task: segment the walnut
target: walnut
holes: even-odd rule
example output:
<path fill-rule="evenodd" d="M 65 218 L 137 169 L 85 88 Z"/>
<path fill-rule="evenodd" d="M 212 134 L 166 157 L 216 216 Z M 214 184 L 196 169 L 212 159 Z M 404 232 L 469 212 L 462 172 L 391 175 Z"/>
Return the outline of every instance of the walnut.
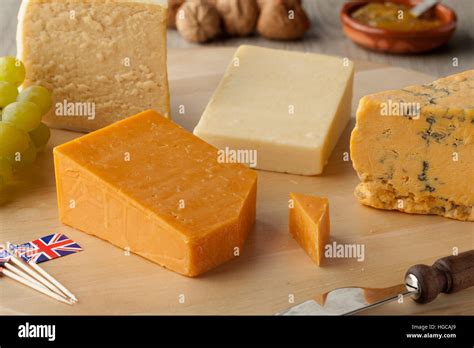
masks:
<path fill-rule="evenodd" d="M 179 9 L 176 15 L 176 25 L 179 32 L 187 41 L 200 43 L 209 41 L 215 38 L 219 35 L 220 31 L 221 18 L 216 8 L 208 3 L 204 0 L 194 0 L 190 1 L 186 1 Z"/>
<path fill-rule="evenodd" d="M 226 31 L 229 35 L 245 36 L 250 34 L 254 31 L 257 21 L 259 12 L 258 5 L 256 0 L 216 0 L 215 5 L 223 20 Z"/>
<path fill-rule="evenodd" d="M 176 28 L 176 16 L 177 12 L 180 7 L 185 1 L 186 0 L 168 0 L 168 11 L 167 24 L 168 28 Z"/>
<path fill-rule="evenodd" d="M 279 40 L 294 40 L 302 38 L 310 26 L 310 21 L 306 13 L 302 7 L 300 0 L 266 0 L 264 1 L 260 1 L 261 9 L 261 13 L 257 25 L 257 30 L 264 38 Z"/>

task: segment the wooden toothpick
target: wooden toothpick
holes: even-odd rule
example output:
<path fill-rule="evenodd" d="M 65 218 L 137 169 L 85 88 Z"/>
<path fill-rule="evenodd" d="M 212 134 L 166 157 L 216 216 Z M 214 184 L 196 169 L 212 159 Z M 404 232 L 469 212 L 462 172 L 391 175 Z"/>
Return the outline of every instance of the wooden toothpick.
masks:
<path fill-rule="evenodd" d="M 46 288 L 43 284 L 40 283 L 36 280 L 24 272 L 17 268 L 7 262 L 8 263 L 3 264 L 3 267 L 12 272 L 23 278 L 24 278 L 30 282 L 38 285 L 39 286 Z"/>
<path fill-rule="evenodd" d="M 72 305 L 72 301 L 60 296 L 50 290 L 45 288 L 44 286 L 40 286 L 27 280 L 8 270 L 2 267 L 0 267 L 0 273 L 14 280 L 35 290 L 61 302 L 67 304 Z"/>
<path fill-rule="evenodd" d="M 59 289 L 46 279 L 41 276 L 41 275 L 34 271 L 29 267 L 25 265 L 25 263 L 19 260 L 12 254 L 11 255 L 10 261 L 27 273 L 56 294 L 63 297 L 66 297 Z"/>
<path fill-rule="evenodd" d="M 48 273 L 38 265 L 38 264 L 31 260 L 31 261 L 27 262 L 29 266 L 30 266 L 39 273 L 47 279 L 63 292 L 65 294 L 75 302 L 79 302 L 78 301 L 74 294 L 73 294 L 65 287 L 54 278 Z"/>

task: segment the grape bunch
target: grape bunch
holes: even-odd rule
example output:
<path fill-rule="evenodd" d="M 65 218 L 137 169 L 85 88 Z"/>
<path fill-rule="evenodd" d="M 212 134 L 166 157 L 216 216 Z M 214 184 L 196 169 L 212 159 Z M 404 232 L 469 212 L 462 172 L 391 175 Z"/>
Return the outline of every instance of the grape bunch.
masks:
<path fill-rule="evenodd" d="M 25 68 L 22 62 L 11 56 L 0 57 L 0 191 L 13 182 L 15 173 L 20 171 L 34 163 L 38 152 L 44 148 L 50 137 L 50 130 L 45 124 L 41 122 L 42 116 L 46 114 L 52 106 L 52 100 L 47 89 L 40 86 L 31 86 L 24 89 L 19 93 L 18 88 L 23 82 L 25 78 Z"/>

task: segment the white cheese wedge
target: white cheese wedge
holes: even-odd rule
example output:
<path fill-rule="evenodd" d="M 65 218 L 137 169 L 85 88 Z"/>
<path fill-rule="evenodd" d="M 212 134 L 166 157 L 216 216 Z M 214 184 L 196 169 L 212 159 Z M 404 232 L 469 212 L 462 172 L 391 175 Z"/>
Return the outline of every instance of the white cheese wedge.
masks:
<path fill-rule="evenodd" d="M 314 54 L 293 52 L 248 46 L 241 46 L 237 51 L 224 76 L 203 114 L 195 130 L 194 134 L 220 149 L 237 152 L 244 150 L 256 152 L 256 168 L 266 170 L 305 175 L 314 175 L 322 173 L 332 151 L 350 118 L 354 64 L 346 59 Z"/>
<path fill-rule="evenodd" d="M 44 118 L 45 123 L 52 127 L 84 131 L 97 129 L 147 109 L 154 109 L 169 118 L 169 98 L 167 68 L 166 26 L 167 22 L 167 0 L 23 0 L 18 16 L 17 41 L 18 58 L 24 62 L 27 72 L 24 88 L 30 85 L 41 85 L 47 88 L 52 94 L 54 104 L 52 109 Z"/>

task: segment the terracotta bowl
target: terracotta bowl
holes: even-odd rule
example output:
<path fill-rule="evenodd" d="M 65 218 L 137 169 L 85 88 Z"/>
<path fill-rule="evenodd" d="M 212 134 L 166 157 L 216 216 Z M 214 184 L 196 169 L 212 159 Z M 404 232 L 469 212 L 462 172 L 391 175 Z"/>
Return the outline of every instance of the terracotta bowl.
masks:
<path fill-rule="evenodd" d="M 439 26 L 430 30 L 404 32 L 377 28 L 366 25 L 356 20 L 351 16 L 354 11 L 370 2 L 372 2 L 367 0 L 346 3 L 341 10 L 340 17 L 345 34 L 356 43 L 364 47 L 377 51 L 395 53 L 401 54 L 406 53 L 417 53 L 429 51 L 441 46 L 449 41 L 453 34 L 456 28 L 457 20 L 455 13 L 449 8 L 443 5 L 439 4 L 430 10 L 443 23 Z M 390 0 L 390 2 L 401 4 L 412 7 L 421 0 Z M 381 0 L 378 2 L 387 2 Z"/>

